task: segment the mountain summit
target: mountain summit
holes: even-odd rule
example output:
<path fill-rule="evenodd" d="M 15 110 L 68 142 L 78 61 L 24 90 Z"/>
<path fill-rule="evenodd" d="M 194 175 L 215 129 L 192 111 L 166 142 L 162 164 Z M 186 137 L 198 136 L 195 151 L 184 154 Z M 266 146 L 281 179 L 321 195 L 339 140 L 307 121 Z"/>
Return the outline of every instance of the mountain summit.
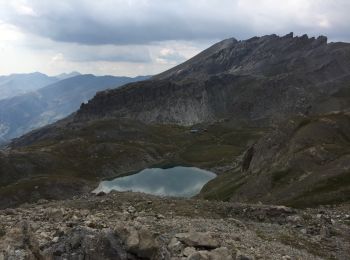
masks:
<path fill-rule="evenodd" d="M 289 115 L 300 113 L 306 114 L 319 110 L 319 104 L 342 89 L 350 78 L 350 43 L 327 43 L 327 37 L 310 38 L 306 35 L 297 38 L 289 34 L 283 37 L 272 35 L 252 38 L 244 41 L 238 41 L 234 39 L 225 40 L 216 44 L 184 63 L 170 70 L 155 76 L 149 81 L 128 85 L 120 89 L 100 93 L 86 105 L 79 110 L 77 116 L 83 118 L 116 116 L 139 120 L 146 123 L 172 123 L 184 125 L 189 125 L 204 122 L 212 122 L 221 119 L 232 119 L 253 122 L 259 122 L 269 126 L 272 122 L 279 122 Z"/>

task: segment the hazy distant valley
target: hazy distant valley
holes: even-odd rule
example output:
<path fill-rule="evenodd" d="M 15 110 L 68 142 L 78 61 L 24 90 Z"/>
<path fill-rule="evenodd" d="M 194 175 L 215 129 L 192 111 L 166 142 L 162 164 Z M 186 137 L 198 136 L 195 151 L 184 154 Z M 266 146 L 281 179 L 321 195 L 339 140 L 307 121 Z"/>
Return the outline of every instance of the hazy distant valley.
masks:
<path fill-rule="evenodd" d="M 13 96 L 9 97 L 6 93 L 0 100 L 0 142 L 5 143 L 12 139 L 28 132 L 59 120 L 76 111 L 82 103 L 86 102 L 94 96 L 99 91 L 105 90 L 109 88 L 115 88 L 130 82 L 146 79 L 148 77 L 139 77 L 133 78 L 123 77 L 103 76 L 97 77 L 93 75 L 81 75 L 77 73 L 66 74 L 55 77 L 47 77 L 46 75 L 37 73 L 27 75 L 23 74 L 7 76 L 1 78 L 8 78 L 7 85 L 3 84 L 0 88 L 0 91 L 7 92 L 10 88 Z M 15 92 L 16 88 L 21 89 L 22 86 L 22 92 Z"/>

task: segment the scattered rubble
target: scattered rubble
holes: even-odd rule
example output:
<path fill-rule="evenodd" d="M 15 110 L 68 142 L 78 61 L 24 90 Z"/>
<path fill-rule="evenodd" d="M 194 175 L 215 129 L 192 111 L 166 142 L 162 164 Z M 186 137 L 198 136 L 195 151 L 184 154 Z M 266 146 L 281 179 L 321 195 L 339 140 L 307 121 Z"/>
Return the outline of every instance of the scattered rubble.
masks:
<path fill-rule="evenodd" d="M 104 196 L 86 195 L 63 201 L 49 201 L 23 205 L 14 209 L 0 210 L 0 259 L 118 259 L 225 260 L 276 259 L 346 259 L 350 254 L 350 226 L 348 213 L 350 205 L 301 210 L 278 206 L 240 204 L 190 199 L 161 198 L 143 194 L 126 192 L 113 192 Z"/>

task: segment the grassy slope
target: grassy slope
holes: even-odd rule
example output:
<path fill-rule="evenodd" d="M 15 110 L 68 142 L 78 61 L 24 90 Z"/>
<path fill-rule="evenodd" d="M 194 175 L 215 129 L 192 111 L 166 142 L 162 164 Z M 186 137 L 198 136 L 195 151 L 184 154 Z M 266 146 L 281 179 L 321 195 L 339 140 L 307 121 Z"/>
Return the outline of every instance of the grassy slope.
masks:
<path fill-rule="evenodd" d="M 350 116 L 342 113 L 305 118 L 293 119 L 286 125 L 261 139 L 257 144 L 250 168 L 247 172 L 241 172 L 241 169 L 237 168 L 220 176 L 207 184 L 202 191 L 202 198 L 213 199 L 271 203 L 277 203 L 299 207 L 315 206 L 321 204 L 333 204 L 350 200 Z"/>
<path fill-rule="evenodd" d="M 227 123 L 221 123 L 197 126 L 198 129 L 207 129 L 196 134 L 190 133 L 191 128 L 172 125 L 146 125 L 133 121 L 105 119 L 91 122 L 83 126 L 74 123 L 68 127 L 54 130 L 55 134 L 26 146 L 18 147 L 5 154 L 0 155 L 0 185 L 4 188 L 0 188 L 0 197 L 16 197 L 16 202 L 35 199 L 38 195 L 38 191 L 42 190 L 40 196 L 52 198 L 63 195 L 56 190 L 57 196 L 49 193 L 50 180 L 58 187 L 69 190 L 68 194 L 73 194 L 71 187 L 76 183 L 76 192 L 86 191 L 87 187 L 91 189 L 102 179 L 111 178 L 129 174 L 147 167 L 178 164 L 195 166 L 207 169 L 212 169 L 220 174 L 224 170 L 220 167 L 231 165 L 235 158 L 243 152 L 247 146 L 258 139 L 262 134 L 264 130 L 256 129 L 235 129 Z M 22 196 L 17 196 L 18 190 L 22 191 Z M 70 183 L 68 189 L 66 183 Z M 7 205 L 12 204 L 6 201 Z"/>

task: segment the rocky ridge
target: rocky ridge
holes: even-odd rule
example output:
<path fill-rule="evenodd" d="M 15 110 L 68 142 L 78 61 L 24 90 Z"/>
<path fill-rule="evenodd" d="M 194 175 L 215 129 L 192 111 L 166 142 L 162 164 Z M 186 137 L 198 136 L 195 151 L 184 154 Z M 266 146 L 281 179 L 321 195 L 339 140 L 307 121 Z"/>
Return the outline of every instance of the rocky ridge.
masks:
<path fill-rule="evenodd" d="M 225 40 L 216 44 L 184 63 L 168 71 L 155 76 L 149 81 L 128 85 L 120 89 L 99 93 L 78 111 L 75 120 L 81 120 L 92 119 L 98 117 L 124 117 L 139 120 L 146 123 L 172 123 L 184 125 L 189 125 L 226 119 L 269 125 L 283 121 L 286 117 L 300 113 L 305 114 L 312 113 L 321 101 L 325 100 L 345 86 L 347 89 L 350 78 L 350 43 L 327 43 L 327 37 L 310 38 L 306 35 L 294 37 L 292 33 L 282 37 L 271 35 L 260 37 L 256 37 L 243 41 L 232 39 Z M 328 112 L 333 109 L 329 104 L 322 109 Z"/>

